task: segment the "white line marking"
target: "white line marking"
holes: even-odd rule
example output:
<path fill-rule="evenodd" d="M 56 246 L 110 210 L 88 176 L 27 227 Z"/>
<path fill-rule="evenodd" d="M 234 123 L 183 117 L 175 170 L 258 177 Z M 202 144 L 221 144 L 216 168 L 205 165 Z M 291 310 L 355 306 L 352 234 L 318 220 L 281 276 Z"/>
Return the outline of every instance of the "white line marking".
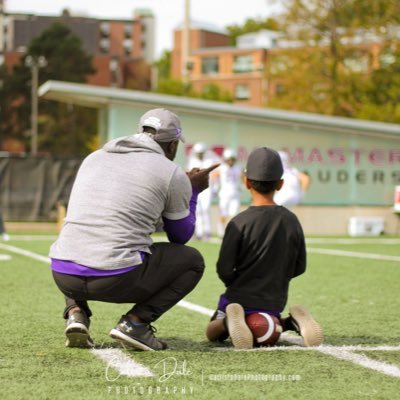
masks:
<path fill-rule="evenodd" d="M 327 345 L 316 347 L 307 347 L 296 345 L 286 346 L 288 345 L 281 345 L 279 341 L 277 346 L 269 347 L 262 347 L 249 349 L 237 350 L 231 347 L 217 347 L 212 350 L 219 351 L 243 351 L 247 352 L 268 351 L 266 352 L 275 351 L 319 351 L 323 348 L 328 347 Z M 400 346 L 367 346 L 357 345 L 353 346 L 328 346 L 340 351 L 361 352 L 380 352 L 378 351 L 387 352 L 395 352 L 400 351 Z"/>
<path fill-rule="evenodd" d="M 205 307 L 192 303 L 189 302 L 185 300 L 182 300 L 177 303 L 177 305 L 178 305 L 189 310 L 194 311 L 207 316 L 212 316 L 214 313 L 214 311 Z"/>
<path fill-rule="evenodd" d="M 14 253 L 17 254 L 23 255 L 42 262 L 49 264 L 50 262 L 50 258 L 46 257 L 30 251 L 19 248 L 14 246 L 3 244 L 0 243 L 0 249 L 3 249 Z"/>
<path fill-rule="evenodd" d="M 400 368 L 394 365 L 371 359 L 364 355 L 360 354 L 356 354 L 350 351 L 344 350 L 339 350 L 332 346 L 321 346 L 317 350 L 324 354 L 332 356 L 339 359 L 349 361 L 353 363 L 364 367 L 370 369 L 374 370 L 393 377 L 400 378 Z"/>
<path fill-rule="evenodd" d="M 12 257 L 10 255 L 0 254 L 0 261 L 6 261 L 11 260 Z"/>
<path fill-rule="evenodd" d="M 57 235 L 23 235 L 13 234 L 11 238 L 11 240 L 16 241 L 53 241 L 57 239 Z"/>
<path fill-rule="evenodd" d="M 334 357 L 340 359 L 352 362 L 353 363 L 386 375 L 400 378 L 400 369 L 396 366 L 371 359 L 362 354 L 356 354 L 349 350 L 338 347 L 326 345 L 320 345 L 322 346 L 306 348 L 310 350 L 315 350 Z M 15 253 L 27 256 L 46 263 L 50 262 L 48 258 L 35 253 L 12 246 L 0 244 L 0 248 L 2 248 Z M 205 307 L 183 300 L 178 303 L 179 306 L 204 315 L 211 316 L 214 312 L 214 311 Z M 294 341 L 295 337 L 292 335 L 287 335 L 284 340 Z M 114 350 L 116 349 L 100 349 L 104 351 L 99 353 L 101 354 L 105 351 Z M 117 369 L 117 365 L 113 363 L 112 367 Z M 139 366 L 141 364 L 134 363 Z M 124 368 L 124 373 L 127 372 Z M 132 362 L 134 361 L 128 357 Z M 360 348 L 354 350 L 360 350 Z"/>
<path fill-rule="evenodd" d="M 390 238 L 373 238 L 375 239 L 369 238 L 364 239 L 342 238 L 306 238 L 306 243 L 317 244 L 347 244 L 345 245 L 358 244 L 400 244 L 400 239 Z"/>
<path fill-rule="evenodd" d="M 135 362 L 132 358 L 128 356 L 119 349 L 113 349 L 92 349 L 90 350 L 94 355 L 102 360 L 107 364 L 106 375 L 106 379 L 110 381 L 118 380 L 118 377 L 110 376 L 111 375 L 108 370 L 109 368 L 113 368 L 118 371 L 119 374 L 130 377 L 153 377 L 154 375 L 151 370 L 139 363 Z"/>
<path fill-rule="evenodd" d="M 388 261 L 400 261 L 400 256 L 394 256 L 377 254 L 369 253 L 354 252 L 341 250 L 307 247 L 307 252 L 309 253 L 329 255 L 335 255 L 340 256 L 360 258 L 367 259 L 372 259 Z"/>
<path fill-rule="evenodd" d="M 392 376 L 400 379 L 400 369 L 396 366 L 371 359 L 364 355 L 354 353 L 348 350 L 341 349 L 337 347 L 326 345 L 320 345 L 322 346 L 305 348 L 303 349 L 314 350 L 332 356 L 339 359 L 349 361 L 353 363 L 386 375 Z M 177 303 L 182 307 L 187 308 L 193 312 L 198 305 L 185 301 L 185 303 Z M 297 338 L 292 335 L 285 335 L 284 341 L 297 342 Z M 208 309 L 207 315 L 212 315 L 213 310 Z M 206 308 L 202 307 L 202 314 L 205 314 Z"/>

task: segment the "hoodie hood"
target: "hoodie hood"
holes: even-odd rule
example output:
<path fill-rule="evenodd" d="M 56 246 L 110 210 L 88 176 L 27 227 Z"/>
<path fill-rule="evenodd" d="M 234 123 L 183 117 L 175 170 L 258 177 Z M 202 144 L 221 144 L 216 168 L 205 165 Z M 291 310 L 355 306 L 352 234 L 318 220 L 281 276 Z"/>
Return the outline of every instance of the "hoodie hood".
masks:
<path fill-rule="evenodd" d="M 134 135 L 117 138 L 110 141 L 105 144 L 103 148 L 106 152 L 115 153 L 145 152 L 154 153 L 158 153 L 164 155 L 164 152 L 160 146 L 148 135 L 144 133 L 134 134 Z"/>

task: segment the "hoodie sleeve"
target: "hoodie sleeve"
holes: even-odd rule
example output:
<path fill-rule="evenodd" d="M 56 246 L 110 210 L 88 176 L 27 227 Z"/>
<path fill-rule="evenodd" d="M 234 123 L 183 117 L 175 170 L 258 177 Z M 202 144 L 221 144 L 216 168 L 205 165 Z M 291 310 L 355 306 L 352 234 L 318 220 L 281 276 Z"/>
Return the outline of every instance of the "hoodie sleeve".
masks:
<path fill-rule="evenodd" d="M 164 226 L 164 230 L 167 234 L 169 241 L 173 243 L 177 243 L 184 244 L 189 241 L 193 234 L 195 229 L 196 217 L 196 211 L 198 192 L 194 189 L 190 200 L 189 211 L 189 215 L 183 219 L 171 220 L 163 217 Z"/>
<path fill-rule="evenodd" d="M 190 181 L 186 174 L 179 168 L 177 168 L 171 181 L 169 188 L 166 206 L 162 216 L 164 224 L 164 229 L 170 242 L 184 244 L 192 237 L 195 227 L 195 214 L 198 194 L 195 190 L 192 194 L 192 189 Z"/>
<path fill-rule="evenodd" d="M 166 206 L 162 214 L 163 218 L 166 218 L 172 220 L 176 220 L 184 218 L 188 216 L 190 212 L 189 209 L 189 202 L 191 198 L 192 194 L 192 187 L 189 178 L 183 170 L 177 167 L 171 179 L 168 190 Z"/>

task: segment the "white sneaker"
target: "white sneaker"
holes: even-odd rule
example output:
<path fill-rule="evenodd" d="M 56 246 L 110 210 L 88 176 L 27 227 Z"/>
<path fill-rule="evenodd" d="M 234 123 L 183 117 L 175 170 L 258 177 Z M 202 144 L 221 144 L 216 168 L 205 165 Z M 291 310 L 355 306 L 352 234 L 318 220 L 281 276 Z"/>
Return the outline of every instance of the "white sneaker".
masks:
<path fill-rule="evenodd" d="M 289 310 L 289 314 L 291 317 L 293 323 L 298 329 L 298 333 L 303 337 L 304 341 L 304 345 L 307 347 L 318 346 L 322 344 L 323 340 L 323 331 L 321 327 L 315 320 L 310 313 L 304 306 L 300 305 L 293 305 Z"/>
<path fill-rule="evenodd" d="M 2 239 L 5 241 L 9 241 L 10 240 L 10 236 L 6 233 L 4 232 L 2 235 Z"/>
<path fill-rule="evenodd" d="M 247 325 L 245 321 L 245 315 L 243 307 L 237 303 L 230 303 L 226 308 L 226 318 L 228 330 L 233 344 L 236 349 L 251 349 L 253 346 L 253 335 L 250 329 Z"/>

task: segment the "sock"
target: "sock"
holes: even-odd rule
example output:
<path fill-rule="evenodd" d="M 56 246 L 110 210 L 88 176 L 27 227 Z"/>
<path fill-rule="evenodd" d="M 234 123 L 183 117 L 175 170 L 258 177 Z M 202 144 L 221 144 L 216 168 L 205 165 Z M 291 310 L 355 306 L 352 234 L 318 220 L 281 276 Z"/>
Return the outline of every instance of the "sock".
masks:
<path fill-rule="evenodd" d="M 289 317 L 281 319 L 282 330 L 285 331 L 290 330 L 298 332 L 299 330 L 299 329 L 296 323 L 292 318 L 290 315 Z"/>

